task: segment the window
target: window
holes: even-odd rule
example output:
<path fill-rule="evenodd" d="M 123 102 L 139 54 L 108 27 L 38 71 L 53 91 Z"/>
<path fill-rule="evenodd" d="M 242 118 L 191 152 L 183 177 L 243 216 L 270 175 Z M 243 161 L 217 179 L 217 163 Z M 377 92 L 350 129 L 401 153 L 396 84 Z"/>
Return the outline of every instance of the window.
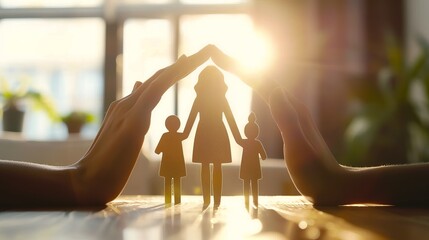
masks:
<path fill-rule="evenodd" d="M 215 44 L 232 55 L 241 53 L 245 42 L 254 34 L 253 20 L 250 14 L 251 0 L 124 0 L 120 1 L 84 0 L 64 0 L 58 1 L 36 0 L 0 0 L 0 4 L 5 17 L 0 20 L 0 53 L 3 57 L 0 61 L 1 74 L 13 78 L 20 74 L 28 75 L 33 81 L 35 87 L 46 92 L 54 99 L 58 109 L 65 113 L 74 109 L 87 110 L 96 113 L 101 121 L 108 102 L 103 103 L 103 98 L 112 99 L 129 94 L 135 81 L 143 81 L 149 77 L 157 70 L 170 64 L 180 55 L 194 53 L 209 43 Z M 155 110 L 152 116 L 152 124 L 145 142 L 146 152 L 151 155 L 161 135 L 165 131 L 164 120 L 169 114 L 178 114 L 184 127 L 193 101 L 195 97 L 194 86 L 202 66 L 175 87 L 169 90 Z M 240 131 L 244 130 L 250 108 L 251 90 L 236 77 L 228 73 L 224 73 L 228 89 L 227 96 Z M 29 137 L 64 137 L 64 128 L 51 123 L 41 114 L 35 112 L 26 118 L 25 131 Z M 113 81 L 108 77 L 103 77 L 103 64 L 110 61 L 116 63 L 117 75 L 117 82 L 112 89 L 106 89 L 106 81 Z M 119 44 L 114 62 L 111 54 L 105 54 L 106 42 L 110 41 Z M 231 144 L 235 150 L 234 159 L 238 159 L 241 152 L 231 136 Z M 185 154 L 191 153 L 192 138 L 184 142 Z M 94 126 L 87 135 L 95 134 L 99 126 Z M 113 26 L 117 34 L 109 34 L 109 26 Z"/>
<path fill-rule="evenodd" d="M 0 75 L 10 82 L 15 84 L 22 78 L 27 78 L 31 83 L 31 88 L 48 96 L 52 99 L 59 114 L 64 115 L 73 110 L 89 111 L 101 117 L 102 105 L 102 65 L 104 54 L 104 28 L 103 21 L 97 18 L 61 19 L 49 19 L 39 18 L 37 19 L 7 19 L 0 21 Z M 24 134 L 30 138 L 61 138 L 66 136 L 66 127 L 59 123 L 52 123 L 45 113 L 38 111 L 27 111 L 24 122 Z M 93 135 L 98 126 L 92 126 L 84 132 Z"/>

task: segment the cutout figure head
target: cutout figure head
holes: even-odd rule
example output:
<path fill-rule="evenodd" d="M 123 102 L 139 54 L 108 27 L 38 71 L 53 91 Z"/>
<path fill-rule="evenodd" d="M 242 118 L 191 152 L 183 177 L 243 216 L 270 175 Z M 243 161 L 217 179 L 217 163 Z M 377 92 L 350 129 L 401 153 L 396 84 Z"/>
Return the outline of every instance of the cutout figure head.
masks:
<path fill-rule="evenodd" d="M 259 127 L 256 123 L 256 117 L 254 113 L 252 111 L 249 115 L 248 119 L 248 123 L 246 125 L 244 130 L 245 136 L 249 139 L 255 139 L 259 134 Z"/>
<path fill-rule="evenodd" d="M 181 123 L 180 124 L 180 119 L 175 115 L 171 115 L 166 118 L 165 125 L 169 132 L 177 132 L 179 128 Z"/>
<path fill-rule="evenodd" d="M 197 84 L 195 86 L 195 90 L 198 96 L 217 97 L 221 96 L 225 96 L 227 90 L 227 86 L 224 81 L 224 76 L 220 70 L 214 66 L 210 65 L 203 69 L 199 75 Z"/>

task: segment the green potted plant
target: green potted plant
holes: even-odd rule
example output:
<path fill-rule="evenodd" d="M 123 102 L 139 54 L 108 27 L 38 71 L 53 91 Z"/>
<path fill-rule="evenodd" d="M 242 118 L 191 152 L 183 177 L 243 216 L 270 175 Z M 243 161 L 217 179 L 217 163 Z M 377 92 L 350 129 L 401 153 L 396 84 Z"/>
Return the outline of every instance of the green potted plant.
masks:
<path fill-rule="evenodd" d="M 429 151 L 426 150 L 429 143 L 429 44 L 423 39 L 419 39 L 420 53 L 415 59 L 407 59 L 405 52 L 393 38 L 388 39 L 385 51 L 387 58 L 387 65 L 380 70 L 377 82 L 365 81 L 367 85 L 361 86 L 360 90 L 357 95 L 357 108 L 346 131 L 345 140 L 346 144 L 345 153 L 342 159 L 343 163 L 354 166 L 368 166 L 390 164 L 401 164 L 410 162 L 429 161 Z"/>
<path fill-rule="evenodd" d="M 22 130 L 25 111 L 23 105 L 30 103 L 34 109 L 39 109 L 43 110 L 47 113 L 50 118 L 56 120 L 58 117 L 54 107 L 50 100 L 39 92 L 30 90 L 30 81 L 23 79 L 19 81 L 15 88 L 10 85 L 10 82 L 3 78 L 0 78 L 0 98 L 2 102 L 3 124 L 3 130 L 6 131 L 17 132 L 21 132 Z"/>
<path fill-rule="evenodd" d="M 69 134 L 80 133 L 81 130 L 84 125 L 95 121 L 95 116 L 92 114 L 88 112 L 82 111 L 73 111 L 68 114 L 63 116 L 61 116 L 61 121 L 67 126 L 68 132 Z"/>

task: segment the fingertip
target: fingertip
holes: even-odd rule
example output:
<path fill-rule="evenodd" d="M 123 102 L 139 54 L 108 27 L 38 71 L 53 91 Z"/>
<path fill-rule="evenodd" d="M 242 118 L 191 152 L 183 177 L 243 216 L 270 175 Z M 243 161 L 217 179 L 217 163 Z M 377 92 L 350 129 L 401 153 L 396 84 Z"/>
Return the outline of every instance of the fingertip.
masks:
<path fill-rule="evenodd" d="M 212 44 L 208 44 L 206 47 L 211 53 L 215 51 L 216 49 L 217 51 L 217 49 L 216 45 Z"/>
<path fill-rule="evenodd" d="M 211 47 L 216 50 L 222 52 L 219 47 L 218 47 L 214 44 L 210 44 Z"/>
<path fill-rule="evenodd" d="M 142 82 L 138 81 L 136 81 L 133 87 L 133 88 L 132 92 L 136 91 L 142 84 Z"/>
<path fill-rule="evenodd" d="M 176 62 L 182 61 L 183 60 L 187 58 L 188 57 L 184 54 L 182 54 L 177 60 Z"/>

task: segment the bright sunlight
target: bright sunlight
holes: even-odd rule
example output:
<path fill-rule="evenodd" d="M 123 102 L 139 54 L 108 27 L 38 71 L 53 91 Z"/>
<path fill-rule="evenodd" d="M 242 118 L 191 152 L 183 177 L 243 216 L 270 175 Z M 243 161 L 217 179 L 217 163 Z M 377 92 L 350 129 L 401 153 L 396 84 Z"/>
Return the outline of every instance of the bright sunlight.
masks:
<path fill-rule="evenodd" d="M 246 41 L 238 43 L 232 43 L 237 46 L 238 46 L 237 51 L 234 55 L 238 61 L 242 64 L 243 70 L 252 74 L 263 73 L 268 70 L 272 63 L 273 59 L 273 49 L 272 44 L 262 32 L 254 31 L 248 34 L 248 38 Z"/>

